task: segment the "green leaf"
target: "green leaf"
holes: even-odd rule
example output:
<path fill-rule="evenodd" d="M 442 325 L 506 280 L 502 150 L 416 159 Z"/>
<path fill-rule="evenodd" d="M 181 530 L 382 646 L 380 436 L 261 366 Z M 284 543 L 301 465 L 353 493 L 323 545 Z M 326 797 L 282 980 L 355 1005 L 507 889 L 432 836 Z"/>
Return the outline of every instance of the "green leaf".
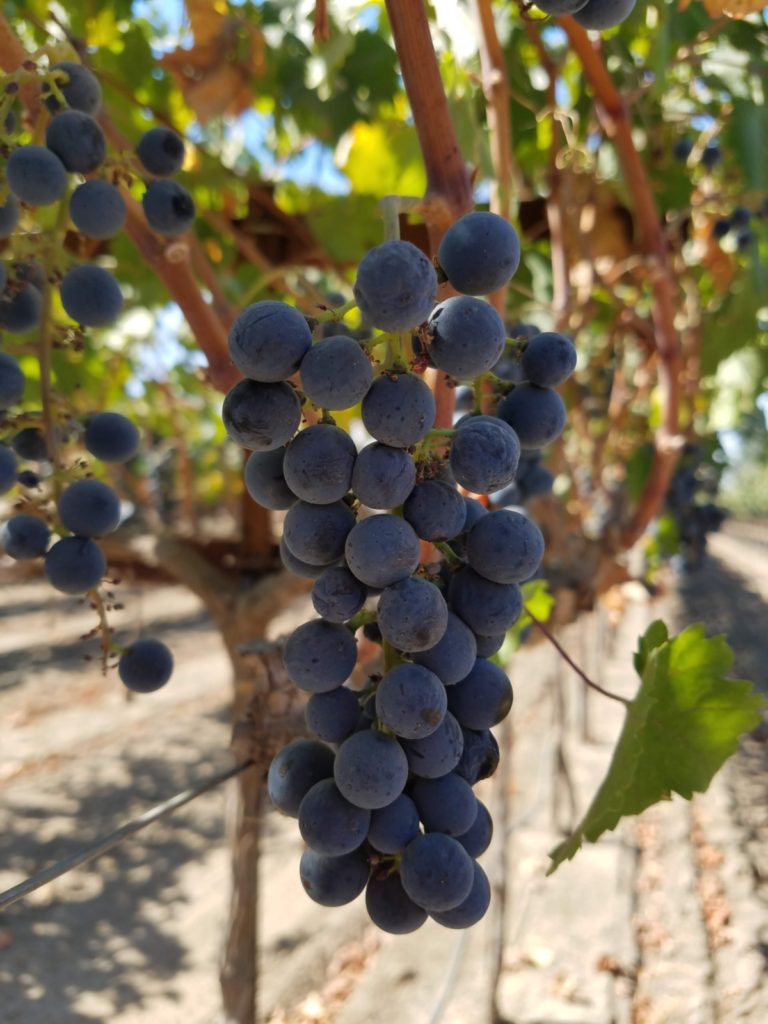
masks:
<path fill-rule="evenodd" d="M 675 792 L 689 800 L 695 792 L 705 792 L 716 772 L 737 748 L 739 736 L 757 726 L 768 702 L 754 692 L 751 682 L 725 678 L 733 662 L 733 652 L 723 636 L 706 638 L 702 624 L 692 626 L 670 640 L 663 622 L 654 622 L 640 640 L 634 664 L 641 677 L 641 686 L 634 700 L 628 705 L 627 716 L 607 774 L 585 816 L 572 835 L 551 852 L 550 875 L 564 860 L 573 858 L 585 839 L 593 843 L 606 831 L 613 830 L 622 817 L 638 813 Z"/>
<path fill-rule="evenodd" d="M 642 678 L 648 659 L 652 651 L 664 644 L 668 639 L 669 634 L 665 623 L 661 620 L 655 620 L 648 628 L 645 634 L 639 638 L 638 649 L 633 658 L 633 664 L 638 675 Z"/>
<path fill-rule="evenodd" d="M 508 631 L 502 647 L 494 657 L 502 668 L 521 646 L 525 636 L 533 623 L 532 614 L 541 622 L 546 623 L 550 617 L 555 603 L 555 598 L 550 591 L 548 582 L 544 579 L 537 579 L 524 582 L 521 586 L 524 605 L 524 610 L 520 617 Z"/>

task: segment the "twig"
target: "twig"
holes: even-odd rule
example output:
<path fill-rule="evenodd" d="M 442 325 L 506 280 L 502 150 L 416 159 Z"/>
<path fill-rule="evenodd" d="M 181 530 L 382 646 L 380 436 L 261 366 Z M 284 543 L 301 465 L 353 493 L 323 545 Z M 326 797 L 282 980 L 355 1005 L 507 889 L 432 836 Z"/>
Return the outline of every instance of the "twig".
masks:
<path fill-rule="evenodd" d="M 651 183 L 634 141 L 626 103 L 609 74 L 598 44 L 591 41 L 586 31 L 569 16 L 559 20 L 594 92 L 599 116 L 607 135 L 615 145 L 626 186 L 632 196 L 641 249 L 650 259 L 650 281 L 654 298 L 652 313 L 655 345 L 658 356 L 658 377 L 663 409 L 661 423 L 656 432 L 654 458 L 644 493 L 632 518 L 623 531 L 620 544 L 626 549 L 636 542 L 659 509 L 676 464 L 679 451 L 679 416 L 681 385 L 681 361 L 679 339 L 674 323 L 676 309 L 679 304 L 674 274 Z"/>
<path fill-rule="evenodd" d="M 568 654 L 545 624 L 532 613 L 529 607 L 525 605 L 525 612 L 555 648 L 562 657 L 585 683 L 590 688 L 613 700 L 620 702 L 626 707 L 630 707 L 631 701 L 607 690 L 589 678 Z"/>

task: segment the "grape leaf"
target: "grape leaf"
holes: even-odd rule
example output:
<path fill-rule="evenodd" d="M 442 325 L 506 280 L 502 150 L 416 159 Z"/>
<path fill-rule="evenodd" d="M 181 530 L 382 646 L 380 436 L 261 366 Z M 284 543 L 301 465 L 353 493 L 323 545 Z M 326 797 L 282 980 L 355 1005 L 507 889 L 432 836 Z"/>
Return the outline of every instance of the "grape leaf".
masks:
<path fill-rule="evenodd" d="M 606 831 L 613 830 L 623 816 L 637 814 L 658 801 L 670 798 L 673 791 L 690 800 L 694 792 L 705 792 L 718 769 L 737 748 L 740 735 L 756 727 L 768 702 L 754 692 L 751 682 L 725 678 L 733 660 L 733 652 L 723 636 L 706 638 L 702 624 L 693 625 L 671 640 L 663 622 L 654 622 L 640 639 L 634 663 L 642 682 L 635 699 L 628 703 L 625 722 L 605 778 L 584 817 L 571 836 L 550 852 L 550 875 L 564 860 L 573 858 L 585 839 L 593 843 Z"/>

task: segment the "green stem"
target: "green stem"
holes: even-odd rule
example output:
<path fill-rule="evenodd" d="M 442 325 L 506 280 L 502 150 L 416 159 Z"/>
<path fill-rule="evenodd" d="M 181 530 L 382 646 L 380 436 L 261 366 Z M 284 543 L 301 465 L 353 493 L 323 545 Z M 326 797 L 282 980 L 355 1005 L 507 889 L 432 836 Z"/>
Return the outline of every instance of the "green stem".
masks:
<path fill-rule="evenodd" d="M 401 197 L 395 195 L 386 196 L 380 200 L 380 208 L 384 224 L 384 241 L 400 240 L 399 216 L 401 208 Z"/>
<path fill-rule="evenodd" d="M 311 319 L 319 323 L 324 322 L 341 321 L 347 313 L 357 308 L 357 304 L 353 298 L 343 305 L 335 309 L 330 309 L 320 313 L 312 315 Z"/>
<path fill-rule="evenodd" d="M 449 564 L 456 567 L 461 567 L 466 563 L 452 550 L 447 542 L 434 542 L 434 547 L 442 553 Z"/>
<path fill-rule="evenodd" d="M 386 673 L 393 668 L 402 663 L 402 659 L 398 651 L 390 644 L 386 641 L 383 641 L 384 663 L 384 669 Z"/>
<path fill-rule="evenodd" d="M 354 616 L 347 622 L 347 626 L 354 631 L 367 624 L 373 623 L 377 621 L 377 616 L 375 612 L 363 609 Z"/>

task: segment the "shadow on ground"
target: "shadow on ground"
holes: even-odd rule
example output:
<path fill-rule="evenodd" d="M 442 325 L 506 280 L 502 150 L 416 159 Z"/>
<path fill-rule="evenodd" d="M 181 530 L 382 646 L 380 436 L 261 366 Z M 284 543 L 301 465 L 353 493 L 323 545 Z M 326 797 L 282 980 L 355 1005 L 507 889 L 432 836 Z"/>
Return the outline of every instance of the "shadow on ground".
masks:
<path fill-rule="evenodd" d="M 689 623 L 704 622 L 708 633 L 724 633 L 735 653 L 734 672 L 738 677 L 751 680 L 762 693 L 768 694 L 767 664 L 768 640 L 768 606 L 761 596 L 750 589 L 742 576 L 730 570 L 720 560 L 707 556 L 701 568 L 681 577 L 679 581 L 679 593 L 685 618 Z"/>
<path fill-rule="evenodd" d="M 35 896 L 0 913 L 0 937 L 8 938 L 7 949 L 0 943 L 0 991 L 4 991 L 1 1018 L 5 1024 L 22 1024 L 30 1019 L 67 1024 L 104 1024 L 105 1015 L 82 1010 L 82 993 L 92 994 L 115 1011 L 143 1005 L 147 974 L 168 985 L 184 965 L 186 953 L 170 920 L 192 896 L 180 886 L 180 875 L 191 860 L 202 861 L 211 848 L 223 844 L 223 794 L 220 787 L 119 845 L 92 865 L 76 869 Z M 33 805 L 7 809 L 0 817 L 0 863 L 5 879 L 20 878 L 66 856 L 212 772 L 217 766 L 203 763 L 199 768 L 177 757 L 132 757 L 128 752 L 120 761 L 120 778 L 130 775 L 130 784 L 108 781 L 114 770 L 106 769 L 104 779 L 82 776 L 62 791 L 33 792 Z"/>

